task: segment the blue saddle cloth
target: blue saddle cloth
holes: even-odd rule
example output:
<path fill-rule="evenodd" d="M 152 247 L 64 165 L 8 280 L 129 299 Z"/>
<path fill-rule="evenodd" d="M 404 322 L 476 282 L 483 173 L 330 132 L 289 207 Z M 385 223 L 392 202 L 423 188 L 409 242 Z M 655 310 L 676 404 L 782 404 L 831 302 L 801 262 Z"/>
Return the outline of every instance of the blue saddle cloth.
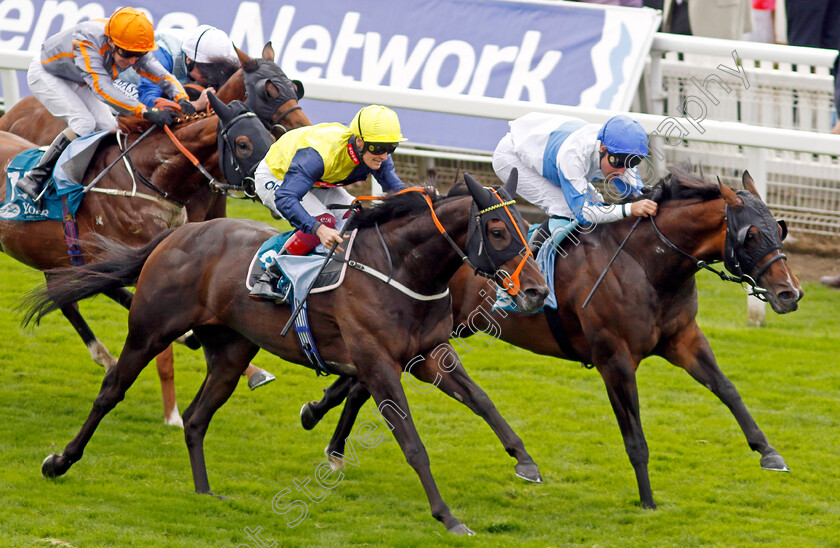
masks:
<path fill-rule="evenodd" d="M 61 200 L 66 199 L 68 213 L 73 216 L 83 197 L 83 186 L 72 183 L 58 185 L 54 177 L 50 177 L 47 182 L 43 200 L 43 208 L 39 208 L 31 198 L 17 188 L 15 183 L 37 164 L 45 152 L 39 149 L 28 149 L 13 158 L 6 171 L 6 198 L 0 207 L 0 218 L 8 220 L 21 221 L 64 220 L 64 208 Z"/>
<path fill-rule="evenodd" d="M 99 144 L 110 132 L 100 132 L 74 140 L 61 155 L 58 160 L 54 172 L 45 185 L 46 190 L 43 199 L 43 209 L 37 207 L 30 198 L 16 187 L 15 183 L 36 165 L 45 152 L 39 148 L 25 150 L 12 159 L 6 171 L 6 198 L 0 206 L 0 218 L 8 220 L 21 221 L 64 220 L 64 206 L 62 202 L 66 201 L 66 213 L 74 215 L 84 196 L 83 187 L 80 183 L 89 163 Z"/>

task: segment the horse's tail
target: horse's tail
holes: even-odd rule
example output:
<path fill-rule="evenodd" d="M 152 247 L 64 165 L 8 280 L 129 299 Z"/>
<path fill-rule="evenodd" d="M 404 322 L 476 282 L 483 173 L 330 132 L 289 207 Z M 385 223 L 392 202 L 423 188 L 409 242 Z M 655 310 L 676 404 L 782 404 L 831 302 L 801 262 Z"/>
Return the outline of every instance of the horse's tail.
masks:
<path fill-rule="evenodd" d="M 104 292 L 136 284 L 143 266 L 153 251 L 174 229 L 168 229 L 157 236 L 144 246 L 137 248 L 97 235 L 90 244 L 97 249 L 97 256 L 102 260 L 79 267 L 67 267 L 52 269 L 44 272 L 49 282 L 34 289 L 24 296 L 18 308 L 25 311 L 21 325 L 26 326 L 33 322 L 37 325 L 46 314 L 63 307 Z"/>

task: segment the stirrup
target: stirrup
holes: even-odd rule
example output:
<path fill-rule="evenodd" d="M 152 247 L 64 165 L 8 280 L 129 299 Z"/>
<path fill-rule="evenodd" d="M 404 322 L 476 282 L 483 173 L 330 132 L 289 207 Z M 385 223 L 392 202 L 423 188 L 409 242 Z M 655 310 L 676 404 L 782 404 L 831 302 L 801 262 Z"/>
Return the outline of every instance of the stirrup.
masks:
<path fill-rule="evenodd" d="M 257 301 L 264 301 L 273 302 L 276 304 L 284 304 L 288 302 L 292 287 L 291 283 L 285 278 L 279 280 L 273 279 L 268 273 L 264 273 L 255 284 L 249 295 L 250 298 Z M 280 281 L 279 288 L 277 282 Z"/>

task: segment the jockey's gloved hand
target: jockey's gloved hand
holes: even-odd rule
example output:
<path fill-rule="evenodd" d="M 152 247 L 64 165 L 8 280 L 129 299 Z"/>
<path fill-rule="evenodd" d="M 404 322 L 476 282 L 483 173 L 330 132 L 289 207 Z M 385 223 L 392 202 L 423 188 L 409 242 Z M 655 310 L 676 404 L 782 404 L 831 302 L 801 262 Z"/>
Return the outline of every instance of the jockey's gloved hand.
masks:
<path fill-rule="evenodd" d="M 183 98 L 178 101 L 178 105 L 182 108 L 181 109 L 182 114 L 191 116 L 196 114 L 196 109 L 188 99 L 183 99 Z"/>
<path fill-rule="evenodd" d="M 159 127 L 170 125 L 176 120 L 177 114 L 169 110 L 156 108 L 146 109 L 142 116 L 147 120 L 153 123 Z"/>

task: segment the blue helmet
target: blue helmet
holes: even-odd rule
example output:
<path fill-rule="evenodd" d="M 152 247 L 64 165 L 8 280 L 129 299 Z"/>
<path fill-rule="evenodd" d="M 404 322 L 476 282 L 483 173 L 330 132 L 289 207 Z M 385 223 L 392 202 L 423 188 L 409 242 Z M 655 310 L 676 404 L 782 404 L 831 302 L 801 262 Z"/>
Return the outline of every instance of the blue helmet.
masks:
<path fill-rule="evenodd" d="M 645 157 L 649 157 L 648 142 L 648 137 L 645 131 L 637 121 L 625 115 L 618 115 L 609 119 L 600 130 L 597 136 L 598 140 L 606 147 L 608 152 L 615 154 L 630 154 Z"/>

